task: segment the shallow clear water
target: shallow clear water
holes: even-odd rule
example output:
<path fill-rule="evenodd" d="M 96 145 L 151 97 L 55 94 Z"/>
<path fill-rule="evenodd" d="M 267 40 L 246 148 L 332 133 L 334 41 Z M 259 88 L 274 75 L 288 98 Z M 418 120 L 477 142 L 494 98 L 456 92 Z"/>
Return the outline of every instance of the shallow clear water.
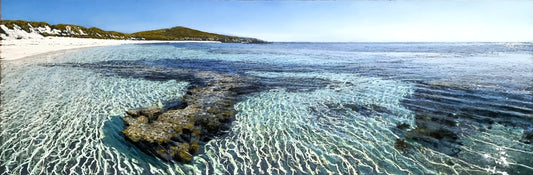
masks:
<path fill-rule="evenodd" d="M 486 174 L 533 174 L 533 146 L 526 137 L 533 129 L 533 44 L 529 43 L 277 43 L 261 45 L 182 43 L 165 44 L 127 45 L 85 49 L 21 60 L 2 62 L 0 124 L 0 171 L 4 174 L 261 174 Z M 188 88 L 196 83 L 183 77 L 178 69 L 228 74 L 240 74 L 255 85 L 240 96 L 235 108 L 238 112 L 230 130 L 223 135 L 202 145 L 201 152 L 195 155 L 191 164 L 165 162 L 144 153 L 124 139 L 121 133 L 123 126 L 121 118 L 127 109 L 156 105 L 166 107 L 178 103 Z M 400 128 L 399 124 L 408 124 L 408 128 Z"/>

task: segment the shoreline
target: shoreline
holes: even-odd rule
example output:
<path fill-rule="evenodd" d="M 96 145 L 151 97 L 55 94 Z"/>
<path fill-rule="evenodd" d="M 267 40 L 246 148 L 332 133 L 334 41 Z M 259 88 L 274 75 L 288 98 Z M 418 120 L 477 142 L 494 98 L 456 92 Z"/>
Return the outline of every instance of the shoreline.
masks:
<path fill-rule="evenodd" d="M 95 47 L 98 47 L 127 44 L 141 44 L 164 43 L 221 43 L 217 41 L 176 41 L 154 40 L 113 40 L 101 39 L 81 38 L 59 37 L 42 37 L 44 38 L 22 39 L 16 39 L 0 40 L 0 61 L 8 61 L 24 59 L 30 57 L 31 57 L 64 51 L 72 50 Z"/>

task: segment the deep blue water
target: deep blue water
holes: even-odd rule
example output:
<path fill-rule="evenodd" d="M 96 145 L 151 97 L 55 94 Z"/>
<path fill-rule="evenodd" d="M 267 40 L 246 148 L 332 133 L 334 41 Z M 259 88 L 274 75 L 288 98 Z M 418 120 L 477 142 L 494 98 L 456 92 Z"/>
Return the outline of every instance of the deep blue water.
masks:
<path fill-rule="evenodd" d="M 0 119 L 0 172 L 7 174 L 66 174 L 72 172 L 84 174 L 332 174 L 533 174 L 533 168 L 533 87 L 533 43 L 287 43 L 253 44 L 176 43 L 129 45 L 91 48 L 2 63 Z M 122 117 L 127 109 L 154 105 L 167 107 L 179 102 L 189 86 L 203 86 L 207 81 L 194 75 L 201 73 L 207 77 L 222 74 L 238 74 L 247 86 L 238 89 L 237 113 L 230 129 L 219 137 L 204 143 L 191 164 L 163 161 L 145 154 L 122 137 Z"/>

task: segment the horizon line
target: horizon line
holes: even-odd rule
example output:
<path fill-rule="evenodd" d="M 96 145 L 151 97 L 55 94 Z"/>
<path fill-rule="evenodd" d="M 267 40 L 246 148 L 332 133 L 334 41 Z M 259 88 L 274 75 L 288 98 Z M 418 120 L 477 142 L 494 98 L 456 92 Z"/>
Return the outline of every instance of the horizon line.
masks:
<path fill-rule="evenodd" d="M 279 43 L 533 43 L 533 41 L 268 41 L 266 42 Z"/>
<path fill-rule="evenodd" d="M 267 42 L 274 43 L 533 43 L 533 40 L 525 41 L 467 41 L 411 41 L 270 41 L 263 39 L 259 37 L 251 36 L 241 36 L 237 34 L 226 34 L 218 32 L 206 31 L 202 29 L 197 29 L 189 27 L 182 25 L 177 25 L 168 27 L 155 29 L 149 29 L 130 33 L 128 32 L 124 32 L 116 30 L 106 30 L 104 31 L 119 32 L 127 34 L 131 34 L 139 32 L 166 29 L 177 27 L 182 27 L 209 33 L 213 33 L 217 34 L 249 38 L 256 38 Z M 0 21 L 7 20 L 15 21 L 20 20 L 18 21 L 37 22 L 43 22 L 47 23 L 51 25 L 57 25 L 61 24 L 81 26 L 87 28 L 93 28 L 91 27 L 98 28 L 104 30 L 103 28 L 95 26 L 88 27 L 83 25 L 76 24 L 62 23 L 52 23 L 45 21 L 36 21 L 21 19 L 4 19 L 0 18 Z"/>

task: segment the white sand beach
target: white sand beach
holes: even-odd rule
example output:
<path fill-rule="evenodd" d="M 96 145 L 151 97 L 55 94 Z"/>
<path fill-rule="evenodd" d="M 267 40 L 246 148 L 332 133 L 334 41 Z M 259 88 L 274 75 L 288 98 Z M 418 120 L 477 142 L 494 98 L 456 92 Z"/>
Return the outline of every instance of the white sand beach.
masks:
<path fill-rule="evenodd" d="M 80 38 L 58 37 L 37 37 L 33 38 L 29 38 L 19 39 L 9 38 L 0 41 L 0 56 L 1 60 L 13 60 L 44 54 L 58 51 L 91 47 L 108 46 L 112 45 L 129 44 L 163 43 L 193 42 L 217 42 L 215 41 L 171 41 L 149 40 L 126 40 L 96 39 Z"/>

